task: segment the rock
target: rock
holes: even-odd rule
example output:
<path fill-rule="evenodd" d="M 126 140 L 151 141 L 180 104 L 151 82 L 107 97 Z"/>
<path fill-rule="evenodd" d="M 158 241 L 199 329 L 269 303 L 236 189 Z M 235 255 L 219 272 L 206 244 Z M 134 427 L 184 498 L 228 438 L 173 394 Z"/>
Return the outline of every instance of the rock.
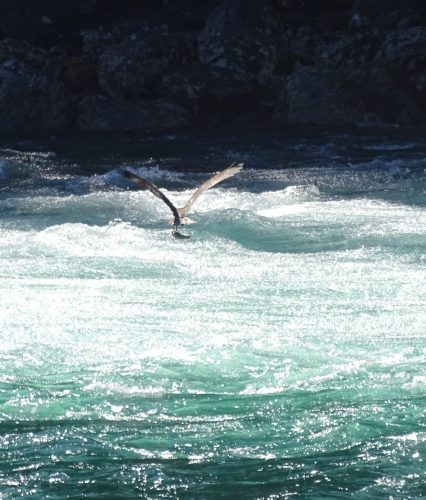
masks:
<path fill-rule="evenodd" d="M 346 80 L 343 80 L 347 91 L 347 102 L 351 104 L 352 109 L 356 110 L 360 116 L 360 121 L 367 121 L 362 117 L 369 116 L 375 116 L 376 121 L 384 123 L 416 124 L 419 119 L 419 115 L 415 101 L 404 89 L 400 88 L 388 69 L 384 67 L 380 68 L 372 66 L 369 71 L 359 71 L 358 74 L 354 72 L 346 76 Z"/>
<path fill-rule="evenodd" d="M 323 15 L 325 13 L 334 12 L 340 10 L 347 10 L 351 7 L 353 0 L 323 0 L 320 2 L 317 0 L 272 0 L 272 3 L 278 11 L 287 14 L 297 14 L 309 17 L 315 17 Z"/>
<path fill-rule="evenodd" d="M 86 97 L 80 102 L 79 109 L 80 113 L 77 122 L 78 128 L 82 130 L 114 131 L 119 130 L 152 130 L 156 131 L 186 127 L 190 124 L 192 117 L 192 113 L 190 107 L 176 102 L 161 100 L 149 100 L 136 102 L 118 101 L 112 101 L 103 96 L 97 95 Z"/>
<path fill-rule="evenodd" d="M 203 29 L 212 8 L 217 1 L 205 1 L 199 4 L 195 1 L 193 5 L 187 6 L 192 2 L 176 0 L 163 8 L 147 9 L 142 2 L 140 7 L 129 12 L 125 12 L 114 21 L 111 26 L 114 33 L 120 38 L 124 38 L 134 33 L 146 33 L 150 34 L 167 33 L 178 33 L 189 32 Z"/>
<path fill-rule="evenodd" d="M 343 69 L 349 73 L 353 71 L 357 72 L 361 69 L 367 71 L 374 58 L 379 46 L 379 42 L 374 36 L 366 36 L 362 34 L 357 34 L 353 36 L 343 33 L 335 33 L 318 41 L 314 50 L 314 59 L 316 64 L 320 66 L 328 66 Z"/>
<path fill-rule="evenodd" d="M 45 65 L 48 54 L 44 50 L 32 47 L 29 43 L 13 39 L 0 40 L 0 63 L 9 60 L 18 60 L 35 68 L 42 69 Z"/>
<path fill-rule="evenodd" d="M 293 73 L 288 77 L 285 91 L 286 95 L 286 100 L 282 104 L 287 114 L 287 120 L 289 124 L 339 125 L 348 124 L 352 121 L 351 115 L 348 111 L 345 104 L 346 94 L 344 88 L 341 84 L 341 75 L 335 70 L 322 68 L 314 66 L 304 66 L 297 64 Z M 282 109 L 277 108 L 276 112 L 282 115 Z"/>
<path fill-rule="evenodd" d="M 137 99 L 145 97 L 156 97 L 156 89 L 163 73 L 169 68 L 183 65 L 196 61 L 196 38 L 190 34 L 177 35 L 161 34 L 153 36 L 133 36 L 118 44 L 107 47 L 98 59 L 98 65 L 99 85 L 102 91 L 113 98 Z"/>
<path fill-rule="evenodd" d="M 194 1 L 193 5 L 187 6 L 188 2 L 174 2 L 170 7 L 174 16 L 178 17 L 179 21 L 179 29 L 187 31 L 195 31 L 193 30 L 201 31 L 204 27 L 209 16 L 213 8 L 217 6 L 219 0 L 205 0 L 201 2 Z M 186 4 L 179 7 L 179 3 Z"/>
<path fill-rule="evenodd" d="M 0 32 L 3 36 L 27 41 L 31 44 L 47 48 L 54 44 L 61 43 L 74 45 L 78 43 L 78 33 L 82 26 L 92 20 L 95 10 L 95 0 L 75 0 L 71 2 L 59 2 L 55 0 L 39 0 L 35 2 L 31 0 L 2 0 L 2 14 L 0 18 Z"/>
<path fill-rule="evenodd" d="M 95 62 L 91 58 L 78 56 L 73 57 L 67 58 L 61 62 L 60 77 L 61 80 L 67 89 L 74 94 L 78 94 L 85 93 L 90 94 L 98 92 L 97 73 L 97 67 Z"/>
<path fill-rule="evenodd" d="M 144 129 L 159 129 L 179 127 L 204 121 L 219 124 L 225 120 L 257 116 L 259 120 L 266 120 L 275 113 L 289 123 L 332 125 L 363 123 L 426 123 L 426 2 L 422 0 L 277 0 L 124 0 L 76 0 L 66 4 L 52 0 L 4 0 L 0 28 L 0 131 L 17 131 L 78 126 L 89 130 Z"/>
<path fill-rule="evenodd" d="M 2 119 L 0 119 L 0 132 L 16 132 L 40 129 L 51 129 L 67 127 L 71 119 L 71 98 L 62 84 L 54 75 L 49 65 L 48 55 L 44 51 L 34 49 L 24 42 L 19 42 L 5 39 L 0 42 L 0 108 L 2 112 Z"/>
<path fill-rule="evenodd" d="M 118 39 L 122 40 L 134 34 L 145 34 L 149 35 L 158 34 L 169 34 L 170 32 L 177 31 L 177 27 L 173 25 L 174 18 L 171 19 L 161 11 L 155 11 L 153 12 L 143 12 L 137 15 L 123 16 L 115 20 L 111 27 L 113 33 Z"/>
<path fill-rule="evenodd" d="M 412 81 L 417 92 L 419 96 L 422 101 L 421 104 L 424 110 L 425 108 L 426 110 L 426 69 L 424 69 L 424 70 L 415 75 L 412 79 Z"/>
<path fill-rule="evenodd" d="M 412 125 L 418 123 L 421 117 L 415 101 L 410 94 L 403 89 L 398 88 L 388 71 L 384 68 L 364 68 L 350 72 L 329 67 L 307 66 L 297 65 L 296 69 L 288 78 L 284 93 L 285 97 L 276 111 L 280 116 L 287 114 L 287 120 L 289 124 L 341 125 L 352 125 L 382 123 Z"/>
<path fill-rule="evenodd" d="M 285 51 L 284 43 L 283 28 L 275 13 L 268 3 L 261 0 L 225 0 L 212 12 L 199 36 L 199 58 L 201 62 L 220 68 L 225 68 L 234 72 L 238 78 L 245 81 L 256 80 L 259 84 L 264 85 L 270 80 L 279 61 L 282 51 Z"/>
<path fill-rule="evenodd" d="M 109 47 L 119 41 L 112 33 L 102 28 L 98 28 L 92 29 L 85 29 L 81 30 L 80 34 L 82 42 L 82 51 L 84 55 L 89 56 L 95 60 Z"/>
<path fill-rule="evenodd" d="M 199 63 L 180 68 L 178 71 L 173 71 L 165 74 L 162 79 L 161 88 L 162 95 L 169 97 L 191 99 L 198 101 L 210 101 L 213 103 L 227 103 L 231 104 L 235 100 L 248 99 L 254 95 L 255 89 L 253 85 L 237 78 L 233 71 L 225 68 L 216 68 Z"/>
<path fill-rule="evenodd" d="M 304 26 L 302 27 L 292 27 L 287 30 L 287 40 L 288 38 L 287 46 L 288 58 L 294 63 L 300 62 L 305 65 L 311 65 L 315 63 L 315 51 L 317 46 L 324 40 L 321 36 L 310 28 Z"/>
<path fill-rule="evenodd" d="M 344 69 L 347 71 L 358 71 L 360 67 L 367 67 L 372 63 L 383 40 L 379 37 L 362 33 L 351 34 L 340 31 L 333 31 L 325 35 L 315 30 L 311 27 L 300 27 L 288 30 L 288 54 L 289 60 L 307 65 L 329 66 L 331 67 Z"/>
<path fill-rule="evenodd" d="M 404 3 L 399 0 L 355 0 L 351 10 L 349 27 L 354 30 L 363 30 L 384 32 L 401 27 L 422 23 L 425 19 L 426 13 L 426 5 L 424 0 L 404 0 Z"/>
<path fill-rule="evenodd" d="M 96 26 L 101 27 L 109 31 L 116 20 L 126 13 L 133 13 L 133 11 L 141 6 L 144 10 L 161 6 L 161 0 L 143 0 L 143 2 L 139 2 L 136 0 L 121 0 L 118 2 L 115 0 L 95 0 L 96 4 Z"/>
<path fill-rule="evenodd" d="M 426 90 L 425 86 L 426 64 L 426 27 L 418 26 L 407 29 L 401 29 L 389 34 L 380 48 L 375 58 L 375 66 L 377 70 L 388 71 L 397 91 L 406 95 L 404 102 L 409 103 L 405 117 L 404 122 L 407 123 L 407 116 L 413 117 L 413 122 L 417 124 L 420 120 L 420 115 L 426 113 Z"/>
<path fill-rule="evenodd" d="M 387 37 L 378 51 L 375 59 L 375 63 L 385 66 L 394 71 L 411 73 L 419 70 L 422 71 L 425 66 L 426 60 L 426 27 L 420 26 L 408 29 L 398 30 L 390 33 Z"/>

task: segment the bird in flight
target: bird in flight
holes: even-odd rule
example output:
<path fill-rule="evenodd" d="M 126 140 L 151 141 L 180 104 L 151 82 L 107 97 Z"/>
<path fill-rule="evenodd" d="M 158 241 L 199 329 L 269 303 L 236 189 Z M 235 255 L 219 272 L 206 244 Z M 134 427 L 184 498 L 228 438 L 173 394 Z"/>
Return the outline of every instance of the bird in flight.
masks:
<path fill-rule="evenodd" d="M 181 225 L 190 224 L 196 222 L 186 217 L 195 202 L 204 192 L 226 179 L 232 177 L 243 169 L 243 163 L 238 164 L 234 162 L 224 170 L 216 174 L 201 184 L 188 201 L 183 207 L 177 208 L 156 185 L 144 178 L 136 174 L 125 169 L 122 169 L 122 173 L 142 189 L 146 189 L 162 200 L 170 209 L 173 214 L 173 218 L 171 221 L 174 227 L 172 234 L 177 238 L 189 238 L 189 236 L 183 234 L 178 231 L 178 226 Z"/>

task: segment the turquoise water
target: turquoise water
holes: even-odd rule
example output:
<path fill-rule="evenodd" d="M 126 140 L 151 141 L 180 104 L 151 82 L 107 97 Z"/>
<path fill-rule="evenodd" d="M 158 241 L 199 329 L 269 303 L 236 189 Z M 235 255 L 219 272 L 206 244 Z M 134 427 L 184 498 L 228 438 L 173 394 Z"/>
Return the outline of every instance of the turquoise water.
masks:
<path fill-rule="evenodd" d="M 310 137 L 239 139 L 198 137 L 196 149 L 188 153 L 189 136 L 139 139 L 131 152 L 125 140 L 116 151 L 98 137 L 92 146 L 77 141 L 3 141 L 0 156 L 0 498 L 290 498 L 418 498 L 426 496 L 426 142 L 417 137 L 329 135 Z M 245 171 L 204 195 L 190 215 L 199 222 L 182 230 L 192 239 L 175 241 L 166 222 L 171 213 L 150 193 L 136 190 L 118 174 L 123 165 L 155 181 L 179 206 L 211 172 L 227 166 L 233 160 L 245 162 Z"/>

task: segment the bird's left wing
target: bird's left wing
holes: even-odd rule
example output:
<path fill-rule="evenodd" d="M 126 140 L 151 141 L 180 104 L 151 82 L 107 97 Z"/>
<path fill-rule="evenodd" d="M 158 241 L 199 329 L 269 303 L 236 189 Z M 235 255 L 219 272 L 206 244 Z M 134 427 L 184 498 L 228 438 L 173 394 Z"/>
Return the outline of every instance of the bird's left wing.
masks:
<path fill-rule="evenodd" d="M 139 176 L 127 170 L 123 169 L 120 171 L 129 179 L 139 186 L 140 188 L 148 190 L 163 201 L 171 210 L 174 216 L 174 225 L 176 226 L 180 225 L 180 217 L 176 207 L 173 204 L 161 191 L 158 187 L 146 179 Z"/>
<path fill-rule="evenodd" d="M 191 207 L 200 196 L 206 191 L 217 184 L 228 178 L 232 177 L 243 169 L 243 163 L 236 164 L 235 162 L 228 167 L 224 170 L 218 173 L 206 181 L 196 190 L 187 203 L 183 208 L 179 209 L 180 217 L 186 217 Z"/>

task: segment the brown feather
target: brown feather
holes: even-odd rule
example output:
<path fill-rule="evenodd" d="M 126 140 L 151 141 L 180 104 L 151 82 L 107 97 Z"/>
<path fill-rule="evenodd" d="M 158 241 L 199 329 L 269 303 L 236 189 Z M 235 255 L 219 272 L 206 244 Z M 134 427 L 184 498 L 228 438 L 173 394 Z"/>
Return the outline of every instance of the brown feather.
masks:
<path fill-rule="evenodd" d="M 163 201 L 171 210 L 174 216 L 174 225 L 177 226 L 181 223 L 179 214 L 177 208 L 173 204 L 161 191 L 158 187 L 151 182 L 127 170 L 122 169 L 122 173 L 129 179 L 143 189 L 147 189 L 148 190 Z"/>

